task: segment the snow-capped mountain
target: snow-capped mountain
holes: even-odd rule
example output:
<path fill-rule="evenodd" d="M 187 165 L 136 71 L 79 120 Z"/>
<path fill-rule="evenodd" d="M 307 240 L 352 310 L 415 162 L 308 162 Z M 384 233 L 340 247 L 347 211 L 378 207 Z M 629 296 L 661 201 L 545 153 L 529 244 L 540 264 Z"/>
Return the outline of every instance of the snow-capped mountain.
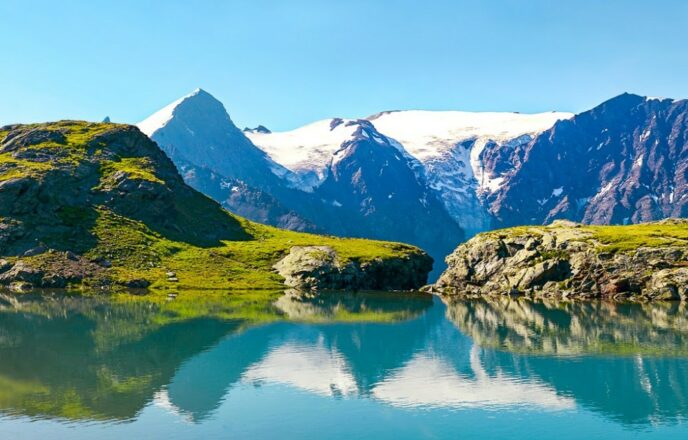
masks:
<path fill-rule="evenodd" d="M 280 186 L 279 180 L 288 174 L 287 170 L 273 161 L 261 150 L 255 147 L 233 123 L 222 103 L 201 88 L 171 103 L 138 124 L 139 129 L 160 145 L 173 159 L 178 158 L 199 166 L 208 168 L 226 177 L 240 179 L 246 183 L 259 186 Z"/>
<path fill-rule="evenodd" d="M 323 183 L 332 164 L 337 162 L 343 145 L 365 121 L 372 123 L 378 133 L 406 157 L 410 166 L 418 176 L 424 178 L 428 186 L 443 203 L 447 211 L 470 235 L 489 228 L 491 223 L 490 215 L 480 202 L 481 197 L 498 189 L 504 180 L 503 174 L 509 170 L 483 160 L 483 151 L 509 150 L 529 142 L 539 133 L 551 128 L 557 120 L 570 119 L 574 114 L 554 112 L 534 114 L 444 111 L 392 111 L 379 113 L 364 120 L 345 120 L 337 118 L 318 121 L 290 131 L 264 133 L 250 132 L 246 135 L 275 161 L 299 176 L 299 186 L 302 190 L 311 191 Z"/>
<path fill-rule="evenodd" d="M 385 145 L 389 144 L 397 149 L 399 153 L 409 159 L 413 159 L 399 143 L 379 133 L 367 120 L 358 120 L 334 118 L 315 122 L 291 131 L 283 132 L 247 131 L 247 135 L 255 144 L 269 155 L 273 160 L 294 173 L 298 176 L 298 188 L 304 191 L 311 192 L 326 180 L 330 168 L 340 160 L 345 149 L 345 144 L 358 136 L 371 139 L 378 144 Z"/>
<path fill-rule="evenodd" d="M 399 142 L 408 153 L 422 164 L 430 187 L 437 192 L 451 216 L 471 235 L 490 228 L 491 218 L 480 202 L 481 197 L 496 190 L 504 183 L 503 170 L 486 161 L 483 152 L 490 151 L 510 150 L 531 140 L 538 134 L 552 127 L 556 121 L 571 118 L 573 114 L 555 112 L 528 114 L 501 112 L 419 111 L 393 111 L 379 113 L 368 118 L 379 131 Z"/>
<path fill-rule="evenodd" d="M 144 120 L 139 127 L 161 145 L 178 166 L 189 183 L 231 209 L 254 220 L 294 229 L 408 242 L 425 248 L 439 261 L 467 235 L 505 225 L 546 223 L 558 217 L 592 223 L 625 223 L 660 219 L 669 216 L 688 216 L 688 101 L 677 101 L 624 94 L 582 114 L 552 112 L 535 114 L 443 111 L 395 111 L 379 113 L 364 119 L 326 119 L 286 132 L 273 132 L 263 126 L 241 131 L 233 123 L 220 102 L 200 89 Z"/>
<path fill-rule="evenodd" d="M 434 192 L 429 189 L 420 165 L 395 141 L 379 133 L 370 121 L 336 119 L 306 127 L 295 133 L 274 133 L 262 126 L 241 131 L 234 125 L 222 104 L 206 92 L 199 89 L 164 108 L 139 124 L 139 128 L 159 144 L 175 162 L 189 184 L 219 201 L 227 208 L 255 220 L 293 229 L 317 231 L 340 235 L 409 242 L 427 249 L 440 262 L 453 246 L 464 238 L 464 232 L 448 214 Z"/>
<path fill-rule="evenodd" d="M 361 120 L 352 121 L 334 120 L 332 131 L 340 127 L 356 130 L 334 152 L 323 173 L 322 182 L 312 190 L 324 200 L 331 200 L 339 220 L 355 235 L 369 236 L 390 240 L 400 240 L 396 237 L 410 237 L 434 256 L 440 256 L 451 248 L 451 242 L 464 237 L 463 231 L 447 213 L 436 194 L 429 188 L 423 175 L 417 172 L 415 160 L 407 155 L 397 142 L 379 133 L 369 121 Z M 356 226 L 361 218 L 366 219 L 365 228 Z"/>
<path fill-rule="evenodd" d="M 506 174 L 505 183 L 484 201 L 499 225 L 512 225 L 528 223 L 546 223 L 558 218 L 563 218 L 595 224 L 637 223 L 671 217 L 688 217 L 688 100 L 676 100 L 644 97 L 630 94 L 623 94 L 569 120 L 559 122 L 534 140 L 515 149 L 510 156 L 499 160 L 510 164 L 511 168 Z"/>

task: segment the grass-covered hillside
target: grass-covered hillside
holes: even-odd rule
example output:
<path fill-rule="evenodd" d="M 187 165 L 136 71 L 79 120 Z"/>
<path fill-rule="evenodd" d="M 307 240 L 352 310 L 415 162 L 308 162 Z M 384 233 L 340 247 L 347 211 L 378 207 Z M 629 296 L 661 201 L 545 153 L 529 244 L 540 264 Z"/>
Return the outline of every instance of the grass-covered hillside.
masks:
<path fill-rule="evenodd" d="M 186 289 L 273 289 L 282 287 L 282 279 L 271 267 L 295 246 L 328 246 L 336 251 L 338 263 L 394 260 L 398 263 L 426 257 L 419 249 L 407 245 L 359 239 L 344 239 L 291 232 L 253 223 L 223 210 L 217 203 L 185 185 L 173 164 L 157 146 L 134 127 L 120 124 L 62 121 L 53 123 L 0 127 L 0 258 L 0 284 L 23 282 L 42 287 L 91 286 L 111 289 L 116 286 Z"/>

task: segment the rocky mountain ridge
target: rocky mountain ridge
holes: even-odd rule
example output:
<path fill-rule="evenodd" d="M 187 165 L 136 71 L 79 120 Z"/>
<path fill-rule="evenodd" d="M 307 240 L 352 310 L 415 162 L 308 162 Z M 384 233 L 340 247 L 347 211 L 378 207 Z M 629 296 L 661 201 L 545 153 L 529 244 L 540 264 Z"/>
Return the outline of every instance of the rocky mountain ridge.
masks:
<path fill-rule="evenodd" d="M 556 219 L 566 219 L 593 224 L 622 224 L 646 222 L 671 217 L 685 217 L 688 213 L 687 159 L 688 147 L 688 100 L 657 99 L 628 94 L 623 94 L 568 120 L 561 121 L 529 143 L 518 146 L 503 161 L 510 166 L 503 185 L 496 191 L 486 196 L 484 202 L 493 216 L 495 226 L 548 223 Z"/>

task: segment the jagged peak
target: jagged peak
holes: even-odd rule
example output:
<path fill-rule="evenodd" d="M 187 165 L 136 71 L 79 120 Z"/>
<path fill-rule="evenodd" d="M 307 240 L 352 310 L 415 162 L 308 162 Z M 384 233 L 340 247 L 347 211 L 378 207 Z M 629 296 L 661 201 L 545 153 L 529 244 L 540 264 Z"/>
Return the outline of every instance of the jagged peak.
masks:
<path fill-rule="evenodd" d="M 244 133 L 248 133 L 269 134 L 273 132 L 263 125 L 259 125 L 254 128 L 245 127 L 243 130 Z"/>
<path fill-rule="evenodd" d="M 369 121 L 372 121 L 381 117 L 382 116 L 403 111 L 401 110 L 387 110 L 389 111 L 384 111 L 378 112 L 367 117 L 365 119 Z"/>
<path fill-rule="evenodd" d="M 144 133 L 150 137 L 157 131 L 165 126 L 173 117 L 176 111 L 180 106 L 191 103 L 207 102 L 220 107 L 226 113 L 222 104 L 219 100 L 201 88 L 196 88 L 194 91 L 176 100 L 154 113 L 150 116 L 137 124 L 138 128 Z"/>
<path fill-rule="evenodd" d="M 648 99 L 644 96 L 643 96 L 627 92 L 624 92 L 607 100 L 601 103 L 598 107 L 613 105 L 632 105 L 646 101 Z"/>

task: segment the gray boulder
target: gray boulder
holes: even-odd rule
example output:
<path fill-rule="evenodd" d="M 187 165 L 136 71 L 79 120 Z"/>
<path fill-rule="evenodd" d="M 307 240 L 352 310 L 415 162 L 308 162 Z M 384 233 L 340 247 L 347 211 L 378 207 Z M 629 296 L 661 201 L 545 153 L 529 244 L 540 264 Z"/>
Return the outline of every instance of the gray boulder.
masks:
<path fill-rule="evenodd" d="M 428 274 L 432 267 L 432 259 L 424 253 L 413 254 L 406 257 L 379 258 L 363 262 L 341 259 L 334 249 L 327 246 L 294 246 L 286 256 L 274 265 L 275 270 L 285 279 L 284 284 L 289 287 L 301 290 L 411 290 L 419 288 L 426 282 Z"/>

